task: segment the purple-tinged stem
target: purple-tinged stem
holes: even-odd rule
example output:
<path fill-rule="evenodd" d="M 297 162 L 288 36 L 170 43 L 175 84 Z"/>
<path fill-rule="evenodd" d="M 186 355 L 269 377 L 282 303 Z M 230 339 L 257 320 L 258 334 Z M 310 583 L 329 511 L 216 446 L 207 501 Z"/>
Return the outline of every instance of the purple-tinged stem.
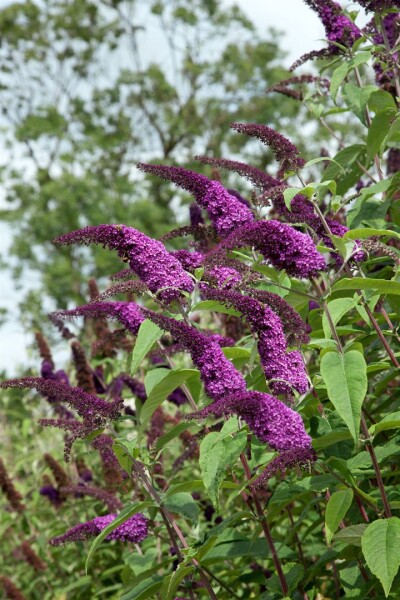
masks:
<path fill-rule="evenodd" d="M 157 504 L 160 510 L 172 527 L 184 549 L 190 548 L 181 530 L 170 512 L 163 506 L 161 498 L 147 477 L 141 464 L 137 460 L 132 459 L 133 468 L 142 481 L 146 489 L 149 494 Z M 202 583 L 207 590 L 212 600 L 218 600 L 212 587 L 205 573 L 196 559 L 192 558 L 192 562 L 198 570 Z"/>
<path fill-rule="evenodd" d="M 268 525 L 267 521 L 256 491 L 252 488 L 251 492 L 258 517 L 266 538 L 279 579 L 283 595 L 287 597 L 289 590 L 285 576 L 283 572 L 281 563 L 276 550 Z M 248 463 L 244 453 L 241 453 L 240 457 L 245 473 L 247 479 L 250 480 L 252 477 Z"/>
<path fill-rule="evenodd" d="M 378 485 L 379 490 L 382 498 L 386 518 L 390 518 L 392 515 L 385 489 L 380 469 L 373 446 L 371 440 L 366 421 L 364 416 L 362 413 L 361 418 L 361 427 L 364 435 L 367 448 L 370 455 Z"/>

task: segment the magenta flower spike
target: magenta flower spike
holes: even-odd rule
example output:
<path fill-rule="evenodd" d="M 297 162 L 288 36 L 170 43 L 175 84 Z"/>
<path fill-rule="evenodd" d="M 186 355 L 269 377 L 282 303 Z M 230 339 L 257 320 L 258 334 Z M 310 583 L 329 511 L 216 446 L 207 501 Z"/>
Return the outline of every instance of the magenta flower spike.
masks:
<path fill-rule="evenodd" d="M 168 303 L 180 297 L 182 291 L 192 292 L 194 287 L 192 280 L 175 257 L 169 253 L 161 242 L 148 237 L 136 229 L 122 225 L 100 225 L 86 227 L 60 236 L 54 240 L 56 244 L 62 245 L 81 244 L 100 244 L 112 250 L 117 250 L 119 256 L 129 261 L 129 265 L 132 270 L 148 287 L 153 293 L 157 293 L 161 300 Z"/>
<path fill-rule="evenodd" d="M 331 0 L 304 0 L 307 5 L 317 13 L 325 29 L 326 36 L 329 41 L 338 43 L 346 46 L 351 47 L 357 39 L 361 37 L 361 32 L 355 24 L 347 17 L 343 13 L 342 7 L 338 3 Z M 334 45 L 330 45 L 330 49 L 334 52 L 339 50 Z"/>
<path fill-rule="evenodd" d="M 294 450 L 304 448 L 311 448 L 311 439 L 305 430 L 301 416 L 278 399 L 264 392 L 252 391 L 247 391 L 225 396 L 189 417 L 194 418 L 203 418 L 211 414 L 217 417 L 234 414 L 240 417 L 246 422 L 250 429 L 260 441 L 268 443 L 271 448 L 278 451 Z"/>
<path fill-rule="evenodd" d="M 85 305 L 79 306 L 73 309 L 58 311 L 54 314 L 60 317 L 65 318 L 72 319 L 76 317 L 82 316 L 86 318 L 96 318 L 100 316 L 105 316 L 109 318 L 118 320 L 127 330 L 136 335 L 140 326 L 144 319 L 139 306 L 134 302 L 122 302 L 96 302 Z"/>
<path fill-rule="evenodd" d="M 195 156 L 194 158 L 204 164 L 230 171 L 235 172 L 252 183 L 256 187 L 262 190 L 265 190 L 278 185 L 281 185 L 282 182 L 257 168 L 242 162 L 227 159 L 202 156 Z"/>
<path fill-rule="evenodd" d="M 208 396 L 214 400 L 236 392 L 244 392 L 246 389 L 246 383 L 242 375 L 224 355 L 218 342 L 214 341 L 212 337 L 204 334 L 183 322 L 165 316 L 154 312 L 147 309 L 143 309 L 143 314 L 163 329 L 170 332 L 172 335 L 191 355 L 193 362 L 199 370 L 201 379 L 203 381 L 205 390 Z"/>
<path fill-rule="evenodd" d="M 282 171 L 293 170 L 297 170 L 303 166 L 306 162 L 299 155 L 299 151 L 297 147 L 284 136 L 273 129 L 265 125 L 254 123 L 231 123 L 230 127 L 238 132 L 258 139 L 272 150 L 276 159 L 280 163 Z"/>
<path fill-rule="evenodd" d="M 62 535 L 52 538 L 49 543 L 53 546 L 59 546 L 70 542 L 83 541 L 96 536 L 104 529 L 116 518 L 117 514 L 108 514 L 77 525 L 72 528 Z M 136 543 L 143 541 L 148 535 L 147 519 L 141 513 L 137 513 L 120 525 L 104 539 L 108 541 L 115 540 Z"/>
<path fill-rule="evenodd" d="M 315 276 L 318 272 L 326 269 L 326 263 L 324 258 L 317 250 L 312 238 L 307 234 L 301 233 L 289 225 L 273 220 L 260 221 L 247 225 L 236 231 L 214 248 L 208 255 L 208 259 L 212 259 L 218 254 L 238 247 L 249 246 L 254 248 L 262 254 L 266 260 L 278 269 L 285 269 L 289 275 L 297 277 L 308 277 Z"/>
<path fill-rule="evenodd" d="M 286 341 L 281 320 L 268 306 L 263 306 L 255 299 L 232 290 L 219 290 L 210 288 L 203 284 L 201 290 L 204 298 L 220 301 L 241 312 L 248 322 L 253 333 L 257 336 L 260 359 L 266 378 L 272 391 L 277 394 L 283 393 L 288 394 L 292 393 L 292 387 L 302 394 L 309 388 L 303 361 L 300 353 L 296 351 L 288 353 Z"/>
<path fill-rule="evenodd" d="M 218 181 L 210 180 L 205 176 L 189 170 L 179 167 L 151 164 L 138 163 L 138 168 L 143 171 L 160 177 L 171 182 L 192 194 L 198 204 L 206 210 L 211 222 L 219 235 L 225 237 L 237 228 L 245 224 L 254 221 L 254 216 L 250 209 L 233 195 L 228 192 Z"/>

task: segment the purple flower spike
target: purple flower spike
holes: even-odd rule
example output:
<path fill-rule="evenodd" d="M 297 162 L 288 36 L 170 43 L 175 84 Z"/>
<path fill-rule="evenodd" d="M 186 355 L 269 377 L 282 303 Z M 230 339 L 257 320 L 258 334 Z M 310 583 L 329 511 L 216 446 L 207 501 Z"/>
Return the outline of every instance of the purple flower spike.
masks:
<path fill-rule="evenodd" d="M 263 255 L 265 259 L 278 269 L 285 269 L 289 275 L 297 277 L 309 277 L 314 276 L 320 271 L 326 269 L 326 263 L 324 258 L 317 250 L 312 238 L 307 234 L 302 233 L 283 223 L 273 220 L 261 221 L 245 226 L 232 234 L 213 249 L 209 254 L 210 258 L 223 251 L 230 250 L 242 246 L 252 246 Z"/>
<path fill-rule="evenodd" d="M 134 302 L 124 302 L 97 302 L 84 305 L 68 310 L 58 311 L 54 314 L 63 318 L 74 318 L 80 316 L 87 318 L 97 318 L 100 316 L 105 316 L 119 321 L 124 325 L 127 330 L 136 335 L 144 318 L 141 313 L 140 307 Z"/>
<path fill-rule="evenodd" d="M 211 336 L 207 336 L 194 328 L 182 322 L 151 311 L 147 309 L 143 309 L 144 315 L 150 319 L 163 329 L 169 331 L 172 335 L 186 350 L 190 352 L 193 362 L 200 371 L 200 376 L 204 384 L 205 391 L 209 397 L 215 400 L 236 392 L 244 392 L 246 389 L 246 383 L 242 375 L 224 355 L 219 344 L 213 340 Z"/>
<path fill-rule="evenodd" d="M 256 479 L 252 485 L 252 487 L 257 488 L 261 486 L 271 478 L 276 475 L 285 473 L 287 470 L 297 466 L 304 469 L 309 468 L 316 460 L 317 456 L 313 448 L 311 446 L 304 448 L 299 448 L 288 450 L 283 452 L 272 460 L 263 471 L 260 476 Z"/>
<path fill-rule="evenodd" d="M 281 165 L 281 170 L 285 171 L 290 170 L 299 170 L 306 162 L 300 157 L 298 148 L 284 136 L 273 129 L 265 125 L 254 123 L 231 123 L 231 128 L 239 132 L 249 136 L 258 138 L 261 142 L 270 147 L 274 154 L 276 159 Z"/>
<path fill-rule="evenodd" d="M 286 337 L 287 336 L 289 345 L 294 345 L 307 344 L 310 338 L 309 334 L 310 330 L 310 326 L 304 322 L 298 312 L 279 295 L 268 291 L 252 288 L 246 288 L 244 291 L 249 295 L 255 298 L 264 304 L 267 304 L 278 315 L 281 320 Z"/>
<path fill-rule="evenodd" d="M 60 245 L 81 244 L 89 245 L 90 243 L 101 244 L 117 251 L 120 257 L 128 260 L 131 269 L 148 287 L 154 294 L 163 289 L 159 293 L 160 299 L 168 303 L 180 297 L 181 291 L 192 292 L 194 287 L 191 279 L 184 271 L 179 261 L 169 253 L 161 242 L 148 237 L 136 229 L 122 225 L 101 225 L 86 227 L 55 238 L 55 243 Z"/>
<path fill-rule="evenodd" d="M 293 352 L 287 353 L 287 346 L 281 321 L 277 315 L 267 306 L 263 307 L 256 299 L 243 295 L 239 292 L 228 290 L 216 290 L 203 285 L 201 288 L 204 298 L 220 301 L 232 307 L 242 313 L 248 322 L 252 331 L 258 338 L 258 347 L 261 363 L 270 387 L 275 394 L 292 394 L 292 387 L 302 394 L 309 388 L 303 361 L 299 352 Z"/>
<path fill-rule="evenodd" d="M 203 418 L 211 414 L 217 417 L 235 414 L 243 419 L 257 438 L 261 441 L 268 443 L 273 450 L 283 451 L 304 448 L 309 448 L 311 444 L 311 438 L 306 432 L 300 414 L 296 412 L 274 397 L 262 392 L 251 391 L 238 393 L 231 396 L 224 397 L 189 417 L 193 418 Z"/>
<path fill-rule="evenodd" d="M 356 0 L 360 5 L 364 7 L 367 11 L 376 12 L 392 8 L 396 8 L 400 9 L 400 0 Z"/>
<path fill-rule="evenodd" d="M 325 29 L 326 36 L 329 41 L 341 44 L 346 46 L 351 47 L 357 39 L 361 37 L 361 32 L 355 24 L 347 17 L 343 13 L 342 7 L 338 3 L 331 0 L 305 0 L 305 3 L 317 13 Z M 339 52 L 339 48 L 333 44 L 329 44 L 329 50 L 335 54 Z"/>
<path fill-rule="evenodd" d="M 207 275 L 214 279 L 216 284 L 220 288 L 224 288 L 229 289 L 235 286 L 242 281 L 242 276 L 236 269 L 228 267 L 220 266 L 216 266 L 207 272 Z"/>
<path fill-rule="evenodd" d="M 254 221 L 254 216 L 250 209 L 235 197 L 228 192 L 219 182 L 209 179 L 203 175 L 197 173 L 180 167 L 176 167 L 138 163 L 138 168 L 148 173 L 153 174 L 170 181 L 191 193 L 201 207 L 205 208 L 212 223 L 219 235 L 226 236 L 237 228 L 247 223 Z"/>
<path fill-rule="evenodd" d="M 182 249 L 171 252 L 171 255 L 175 257 L 181 264 L 183 268 L 187 271 L 193 271 L 197 268 L 201 266 L 204 256 L 201 252 L 194 251 L 192 252 L 186 249 Z"/>
<path fill-rule="evenodd" d="M 86 540 L 92 537 L 95 537 L 104 529 L 116 518 L 117 514 L 110 514 L 95 518 L 90 521 L 76 525 L 65 533 L 50 540 L 50 545 L 55 546 L 59 546 L 70 542 Z M 136 543 L 143 541 L 148 535 L 147 519 L 141 513 L 137 513 L 131 517 L 109 534 L 105 539 L 108 541 L 115 540 Z"/>
<path fill-rule="evenodd" d="M 195 156 L 194 158 L 202 163 L 221 168 L 226 170 L 235 172 L 252 183 L 256 187 L 262 190 L 265 190 L 278 185 L 281 185 L 281 181 L 258 169 L 245 163 L 221 158 L 215 158 L 204 156 Z"/>
<path fill-rule="evenodd" d="M 74 409 L 82 418 L 89 418 L 97 416 L 104 418 L 113 419 L 118 417 L 122 407 L 122 401 L 119 397 L 114 401 L 110 403 L 92 394 L 88 394 L 80 388 L 70 386 L 57 382 L 40 378 L 27 377 L 23 378 L 7 380 L 0 383 L 0 388 L 30 388 L 36 389 L 39 393 L 53 395 L 58 401 L 65 402 Z"/>

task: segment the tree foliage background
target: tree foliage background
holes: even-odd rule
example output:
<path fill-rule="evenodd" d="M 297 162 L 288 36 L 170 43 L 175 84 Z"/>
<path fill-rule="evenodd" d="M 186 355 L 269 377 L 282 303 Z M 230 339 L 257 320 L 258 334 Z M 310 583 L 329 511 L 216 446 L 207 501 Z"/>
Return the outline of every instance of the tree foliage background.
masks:
<path fill-rule="evenodd" d="M 296 134 L 303 119 L 297 104 L 272 96 L 265 102 L 264 90 L 287 75 L 281 65 L 282 52 L 272 31 L 260 36 L 255 25 L 234 6 L 227 8 L 214 0 L 138 2 L 134 1 L 46 0 L 14 3 L 0 11 L 1 46 L 0 51 L 0 99 L 7 158 L 1 172 L 7 203 L 0 216 L 13 229 L 12 274 L 25 288 L 20 303 L 22 317 L 28 326 L 41 320 L 44 308 L 65 308 L 70 301 L 80 302 L 87 297 L 86 283 L 90 273 L 100 279 L 117 267 L 118 262 L 95 249 L 85 250 L 67 249 L 55 254 L 50 240 L 64 231 L 85 225 L 108 222 L 129 223 L 155 237 L 165 233 L 177 219 L 186 219 L 179 197 L 156 182 L 146 181 L 136 173 L 135 162 L 140 158 L 163 160 L 192 166 L 194 154 L 240 154 L 243 160 L 249 155 L 263 169 L 272 158 L 268 151 L 255 150 L 251 141 L 237 139 L 229 130 L 229 122 L 239 119 L 286 126 Z M 26 290 L 26 281 L 33 281 L 36 289 Z M 4 266 L 9 268 L 10 256 Z"/>

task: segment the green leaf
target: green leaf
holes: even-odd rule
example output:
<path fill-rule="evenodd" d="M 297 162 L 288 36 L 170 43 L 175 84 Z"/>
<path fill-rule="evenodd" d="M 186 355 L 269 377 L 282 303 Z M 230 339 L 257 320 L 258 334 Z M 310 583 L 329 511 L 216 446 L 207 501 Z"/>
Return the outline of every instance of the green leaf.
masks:
<path fill-rule="evenodd" d="M 400 239 L 400 233 L 390 230 L 383 229 L 363 228 L 358 229 L 353 229 L 346 232 L 343 237 L 345 239 L 352 239 L 350 240 L 362 239 L 370 237 L 381 237 L 386 236 L 391 238 Z"/>
<path fill-rule="evenodd" d="M 158 438 L 156 444 L 156 450 L 158 451 L 164 447 L 168 442 L 177 437 L 184 431 L 188 429 L 193 428 L 197 424 L 183 422 L 171 428 L 171 430 L 166 433 Z"/>
<path fill-rule="evenodd" d="M 383 143 L 391 127 L 393 121 L 397 113 L 397 110 L 393 108 L 389 108 L 379 112 L 375 115 L 368 130 L 367 141 L 367 155 L 370 160 L 375 154 L 380 155 L 384 148 Z"/>
<path fill-rule="evenodd" d="M 308 167 L 312 165 L 317 164 L 321 162 L 332 162 L 336 164 L 339 168 L 340 170 L 344 171 L 343 167 L 337 162 L 332 158 L 328 157 L 318 157 L 316 158 L 311 160 L 306 163 L 303 167 L 304 168 Z"/>
<path fill-rule="evenodd" d="M 161 592 L 163 598 L 167 600 L 173 600 L 180 583 L 184 578 L 191 574 L 194 570 L 194 566 L 191 565 L 187 566 L 180 564 L 170 577 L 165 578 Z"/>
<path fill-rule="evenodd" d="M 182 385 L 186 381 L 199 373 L 196 369 L 190 369 L 178 368 L 180 369 L 166 370 L 167 372 L 161 380 L 153 387 L 144 404 L 141 410 L 140 418 L 141 420 L 141 426 L 139 432 L 139 436 L 142 435 L 151 417 L 156 409 L 169 395 L 173 391 Z"/>
<path fill-rule="evenodd" d="M 133 350 L 130 369 L 132 376 L 135 375 L 137 369 L 140 363 L 147 354 L 153 345 L 162 335 L 162 330 L 150 320 L 146 319 L 141 323 Z"/>
<path fill-rule="evenodd" d="M 329 398 L 340 416 L 344 421 L 348 427 L 355 442 L 358 442 L 362 403 L 365 397 L 367 390 L 367 382 L 366 363 L 363 355 L 354 349 L 344 354 L 334 351 L 329 351 L 321 358 L 321 374 L 326 384 Z"/>
<path fill-rule="evenodd" d="M 192 497 L 190 493 L 186 492 L 179 492 L 174 494 L 167 497 L 165 501 L 165 506 L 169 511 L 173 513 L 177 513 L 181 515 L 185 518 L 189 520 L 195 525 L 197 524 L 200 511 L 197 504 Z"/>
<path fill-rule="evenodd" d="M 147 372 L 145 376 L 144 383 L 147 397 L 149 396 L 152 390 L 164 377 L 172 371 L 167 368 L 160 368 L 153 369 Z"/>
<path fill-rule="evenodd" d="M 388 179 L 384 179 L 370 186 L 362 188 L 360 192 L 360 196 L 363 201 L 372 196 L 376 194 L 382 193 L 388 190 L 392 183 L 392 179 L 390 178 Z"/>
<path fill-rule="evenodd" d="M 367 528 L 367 524 L 362 524 L 352 525 L 341 530 L 333 536 L 333 541 L 337 541 L 343 543 L 357 546 L 361 547 L 361 540 L 366 528 Z"/>
<path fill-rule="evenodd" d="M 393 96 L 388 92 L 383 90 L 379 90 L 372 93 L 368 101 L 368 105 L 371 110 L 376 113 L 383 110 L 388 109 L 397 109 Z"/>
<path fill-rule="evenodd" d="M 400 519 L 396 517 L 391 518 L 377 520 L 368 525 L 361 540 L 361 547 L 367 564 L 372 573 L 379 579 L 383 587 L 386 598 L 390 591 L 393 580 L 397 573 L 400 565 Z"/>
<path fill-rule="evenodd" d="M 352 438 L 351 433 L 347 430 L 335 430 L 337 431 L 332 431 L 324 435 L 317 438 L 313 439 L 312 444 L 314 449 L 317 450 L 324 449 L 342 441 L 346 441 Z"/>
<path fill-rule="evenodd" d="M 304 575 L 304 567 L 299 564 L 290 562 L 285 564 L 282 568 L 290 593 L 294 592 Z M 277 573 L 273 573 L 273 575 L 269 578 L 268 578 L 266 583 L 268 590 L 277 594 L 281 593 L 281 587 L 279 578 Z"/>
<path fill-rule="evenodd" d="M 300 189 L 298 188 L 286 188 L 283 193 L 284 199 L 285 204 L 288 210 L 291 210 L 291 203 L 293 199 L 296 195 L 300 193 Z"/>
<path fill-rule="evenodd" d="M 340 523 L 344 518 L 352 503 L 353 497 L 353 491 L 349 488 L 335 492 L 330 497 L 327 504 L 325 514 L 325 523 L 327 543 L 330 545 L 333 536 L 340 524 Z"/>
<path fill-rule="evenodd" d="M 368 100 L 372 93 L 378 90 L 377 86 L 373 85 L 367 85 L 360 88 L 360 87 L 352 83 L 347 83 L 343 89 L 343 96 L 347 106 L 352 110 L 364 125 L 366 124 L 365 119 L 365 113 Z"/>
<path fill-rule="evenodd" d="M 152 576 L 140 581 L 140 582 L 128 591 L 128 592 L 121 596 L 121 600 L 141 600 L 154 599 L 156 593 L 160 588 L 163 582 L 164 578 L 159 575 L 152 575 Z"/>
<path fill-rule="evenodd" d="M 373 290 L 382 294 L 400 295 L 400 283 L 395 281 L 382 279 L 377 279 L 358 277 L 351 278 L 344 278 L 337 282 L 332 287 L 332 291 L 353 290 Z"/>
<path fill-rule="evenodd" d="M 328 308 L 334 325 L 336 325 L 345 314 L 355 307 L 356 301 L 352 298 L 340 298 L 330 301 L 328 304 Z M 322 322 L 324 333 L 326 338 L 331 338 L 332 334 L 326 313 L 324 311 L 322 318 Z"/>
<path fill-rule="evenodd" d="M 372 435 L 375 435 L 382 431 L 400 428 L 400 412 L 398 411 L 385 416 L 382 420 L 377 423 L 372 425 L 369 429 L 369 433 Z"/>
<path fill-rule="evenodd" d="M 233 437 L 222 429 L 221 432 L 213 432 L 208 434 L 202 441 L 200 445 L 200 457 L 199 462 L 202 478 L 210 498 L 214 505 L 219 508 L 219 489 L 225 474 L 226 468 L 234 464 L 245 447 L 247 442 L 247 431 L 243 430 L 238 433 Z"/>
<path fill-rule="evenodd" d="M 337 194 L 342 195 L 354 184 L 358 181 L 362 171 L 358 165 L 354 164 L 357 161 L 361 161 L 364 159 L 366 152 L 366 146 L 362 144 L 354 144 L 339 151 L 334 157 L 334 161 L 324 170 L 322 181 L 335 179 L 337 182 Z"/>
<path fill-rule="evenodd" d="M 331 78 L 330 86 L 330 90 L 331 96 L 334 101 L 336 100 L 337 93 L 341 85 L 346 77 L 349 70 L 349 65 L 344 62 L 333 71 Z"/>
<path fill-rule="evenodd" d="M 144 501 L 134 505 L 129 505 L 123 509 L 109 525 L 94 539 L 90 547 L 85 566 L 85 572 L 87 573 L 89 563 L 94 553 L 108 534 L 129 519 L 133 515 L 155 505 L 152 501 Z"/>

